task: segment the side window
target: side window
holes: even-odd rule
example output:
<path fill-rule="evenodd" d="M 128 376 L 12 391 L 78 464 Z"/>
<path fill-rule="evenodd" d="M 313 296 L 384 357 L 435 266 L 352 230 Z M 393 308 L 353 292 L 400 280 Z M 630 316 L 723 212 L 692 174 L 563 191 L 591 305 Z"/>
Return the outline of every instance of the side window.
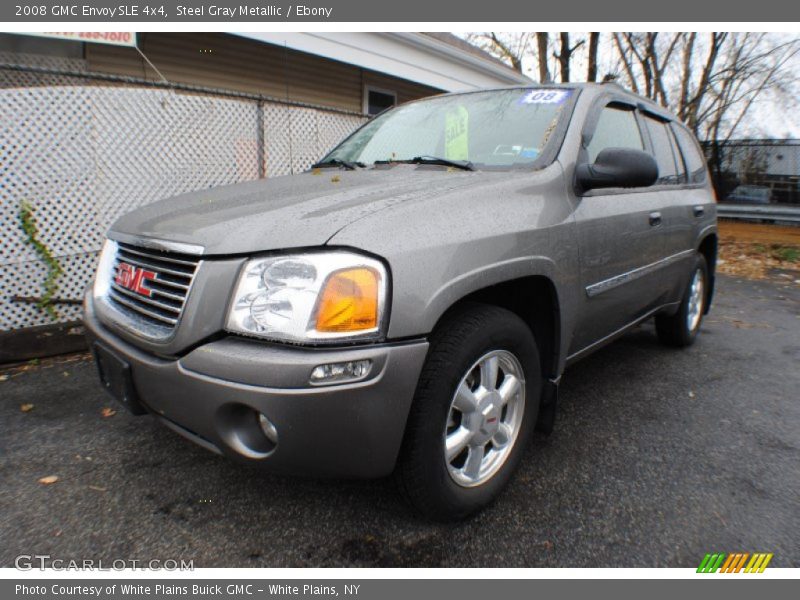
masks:
<path fill-rule="evenodd" d="M 689 183 L 698 183 L 704 181 L 706 176 L 706 161 L 693 137 L 687 130 L 680 126 L 672 126 L 681 150 L 686 167 Z"/>
<path fill-rule="evenodd" d="M 630 148 L 644 150 L 641 134 L 633 111 L 608 105 L 600 114 L 594 134 L 587 148 L 589 163 L 595 162 L 597 156 L 603 149 L 613 147 Z"/>
<path fill-rule="evenodd" d="M 677 184 L 679 180 L 675 157 L 673 153 L 668 126 L 664 122 L 645 116 L 644 121 L 653 145 L 654 156 L 658 167 L 659 177 L 657 181 L 658 184 Z"/>
<path fill-rule="evenodd" d="M 688 181 L 685 164 L 674 133 L 673 128 L 669 126 L 665 126 L 669 135 L 669 139 L 673 155 L 674 156 L 678 174 L 677 181 L 680 184 L 684 184 Z"/>

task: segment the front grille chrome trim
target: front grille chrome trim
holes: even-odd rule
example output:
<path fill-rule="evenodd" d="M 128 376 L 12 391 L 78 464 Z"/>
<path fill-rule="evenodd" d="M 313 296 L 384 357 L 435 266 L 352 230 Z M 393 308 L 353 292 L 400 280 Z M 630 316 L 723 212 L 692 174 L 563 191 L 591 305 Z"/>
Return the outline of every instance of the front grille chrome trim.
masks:
<path fill-rule="evenodd" d="M 198 261 L 183 260 L 172 257 L 161 255 L 158 260 L 191 267 L 193 269 Z M 128 245 L 124 245 L 123 250 L 126 254 L 133 254 L 147 258 L 153 258 L 153 252 L 145 252 L 135 249 Z"/>
<path fill-rule="evenodd" d="M 200 257 L 205 253 L 205 247 L 198 245 L 161 239 L 142 237 L 116 232 L 111 232 L 108 238 L 120 244 L 125 244 L 139 249 L 183 254 Z"/>
<path fill-rule="evenodd" d="M 176 317 L 180 315 L 182 311 L 182 304 L 178 307 L 163 303 L 153 300 L 152 297 L 147 298 L 120 286 L 113 282 L 112 283 L 112 290 L 115 292 L 120 293 L 131 298 L 136 301 L 140 302 L 165 311 L 175 313 Z"/>
<path fill-rule="evenodd" d="M 193 276 L 194 268 L 190 271 L 182 271 L 173 269 L 168 267 L 164 267 L 149 261 L 137 258 L 130 258 L 125 251 L 120 246 L 120 251 L 118 255 L 118 260 L 122 260 L 127 263 L 167 274 L 179 277 L 190 278 Z"/>
<path fill-rule="evenodd" d="M 139 313 L 162 322 L 167 324 L 173 327 L 177 325 L 178 319 L 171 319 L 164 317 L 157 313 L 136 305 L 136 304 L 122 297 L 110 296 L 114 301 Z"/>
<path fill-rule="evenodd" d="M 122 241 L 114 243 L 115 249 L 110 269 L 105 275 L 108 279 L 103 301 L 111 311 L 110 318 L 119 326 L 137 335 L 153 341 L 166 342 L 174 335 L 186 305 L 193 282 L 202 261 L 199 257 L 168 252 L 141 246 L 133 246 Z M 150 271 L 141 286 L 149 291 L 149 295 L 125 287 L 116 281 L 120 263 L 127 263 L 133 267 Z"/>

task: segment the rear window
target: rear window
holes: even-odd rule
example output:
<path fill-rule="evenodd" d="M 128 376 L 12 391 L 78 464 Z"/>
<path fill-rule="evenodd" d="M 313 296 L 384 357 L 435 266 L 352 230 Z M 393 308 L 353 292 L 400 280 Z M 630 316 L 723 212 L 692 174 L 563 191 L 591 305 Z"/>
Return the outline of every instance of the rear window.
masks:
<path fill-rule="evenodd" d="M 704 181 L 706 176 L 706 162 L 693 136 L 687 130 L 680 126 L 673 125 L 673 129 L 681 150 L 686 167 L 689 183 L 699 183 Z"/>
<path fill-rule="evenodd" d="M 662 184 L 676 184 L 680 182 L 679 170 L 673 150 L 671 141 L 671 137 L 668 126 L 664 122 L 648 117 L 643 117 L 653 145 L 654 155 L 658 166 L 659 176 L 657 183 Z"/>

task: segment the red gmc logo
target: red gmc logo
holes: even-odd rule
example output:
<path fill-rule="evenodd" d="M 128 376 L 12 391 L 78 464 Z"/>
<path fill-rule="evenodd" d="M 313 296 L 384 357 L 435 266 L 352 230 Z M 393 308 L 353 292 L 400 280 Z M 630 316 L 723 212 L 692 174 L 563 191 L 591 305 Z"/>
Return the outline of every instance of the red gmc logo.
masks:
<path fill-rule="evenodd" d="M 154 280 L 158 277 L 155 272 L 147 270 L 143 268 L 134 266 L 124 262 L 119 262 L 115 279 L 115 283 L 122 287 L 148 297 L 152 296 L 152 290 L 144 285 L 145 281 Z"/>

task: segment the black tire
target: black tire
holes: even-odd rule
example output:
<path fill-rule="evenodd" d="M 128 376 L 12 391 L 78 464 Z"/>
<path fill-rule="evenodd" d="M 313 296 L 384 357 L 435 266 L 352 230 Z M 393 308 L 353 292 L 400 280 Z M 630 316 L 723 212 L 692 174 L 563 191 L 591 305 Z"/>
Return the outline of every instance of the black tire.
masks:
<path fill-rule="evenodd" d="M 481 510 L 493 501 L 508 482 L 518 465 L 537 420 L 542 384 L 538 350 L 529 326 L 512 312 L 497 307 L 475 303 L 465 305 L 446 316 L 431 336 L 429 352 L 419 380 L 409 417 L 395 475 L 401 492 L 414 509 L 426 517 L 440 521 L 455 521 Z M 510 352 L 517 359 L 524 375 L 524 398 L 517 401 L 523 408 L 518 432 L 502 465 L 487 481 L 473 487 L 460 486 L 450 474 L 444 452 L 444 438 L 454 394 L 462 379 L 478 359 L 495 350 Z"/>
<path fill-rule="evenodd" d="M 706 307 L 709 286 L 707 265 L 703 254 L 697 253 L 687 281 L 686 289 L 678 310 L 674 315 L 658 315 L 655 320 L 656 329 L 659 340 L 666 345 L 674 347 L 686 347 L 693 344 L 698 334 Z M 692 292 L 692 284 L 694 277 L 698 272 L 702 275 L 703 289 L 699 319 L 694 327 L 690 327 L 688 321 Z"/>

